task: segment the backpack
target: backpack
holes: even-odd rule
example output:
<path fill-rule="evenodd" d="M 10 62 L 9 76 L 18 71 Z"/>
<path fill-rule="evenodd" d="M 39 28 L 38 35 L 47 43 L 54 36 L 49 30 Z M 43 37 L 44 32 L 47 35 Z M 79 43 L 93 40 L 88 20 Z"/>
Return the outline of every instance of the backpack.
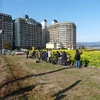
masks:
<path fill-rule="evenodd" d="M 38 60 L 36 60 L 36 63 L 40 63 L 40 61 Z"/>
<path fill-rule="evenodd" d="M 77 60 L 78 56 L 77 58 L 77 54 L 75 54 L 74 59 Z"/>
<path fill-rule="evenodd" d="M 80 60 L 80 54 L 75 54 L 74 59 L 76 60 Z"/>

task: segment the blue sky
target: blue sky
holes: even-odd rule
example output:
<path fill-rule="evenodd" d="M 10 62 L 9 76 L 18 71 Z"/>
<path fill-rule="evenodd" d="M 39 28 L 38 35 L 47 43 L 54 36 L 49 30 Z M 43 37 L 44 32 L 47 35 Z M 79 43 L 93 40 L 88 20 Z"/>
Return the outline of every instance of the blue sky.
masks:
<path fill-rule="evenodd" d="M 77 38 L 77 42 L 96 42 L 100 41 L 100 0 L 0 0 L 0 12 L 12 15 L 13 20 L 14 19 L 19 17 L 23 17 L 24 13 L 25 14 L 29 15 L 29 17 L 34 19 L 39 22 L 40 22 L 44 19 L 46 19 L 49 26 L 50 23 L 51 25 L 52 20 L 55 19 L 59 22 L 68 21 L 73 22 L 75 23 L 77 28 L 76 30 Z M 2 3 L 2 7 L 1 5 Z"/>

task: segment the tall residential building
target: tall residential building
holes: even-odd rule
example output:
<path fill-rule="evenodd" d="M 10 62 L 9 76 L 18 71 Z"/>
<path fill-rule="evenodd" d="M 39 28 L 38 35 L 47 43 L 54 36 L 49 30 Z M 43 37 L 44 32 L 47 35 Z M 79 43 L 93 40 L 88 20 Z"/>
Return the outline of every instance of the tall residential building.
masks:
<path fill-rule="evenodd" d="M 62 43 L 63 47 L 63 48 L 76 49 L 76 27 L 75 23 L 71 22 L 59 22 L 58 24 L 57 20 L 53 20 L 51 25 L 48 26 L 48 30 L 50 42 L 58 42 Z"/>
<path fill-rule="evenodd" d="M 13 27 L 12 16 L 7 14 L 1 13 L 0 14 L 0 30 L 1 30 L 4 32 L 0 34 L 0 49 L 1 49 L 3 44 L 6 42 L 10 43 L 12 47 L 13 43 Z"/>
<path fill-rule="evenodd" d="M 48 34 L 47 25 L 47 20 L 44 19 L 41 23 L 42 27 L 42 46 L 45 47 L 46 47 L 46 43 L 50 42 L 49 41 L 49 40 L 48 36 L 49 38 Z"/>
<path fill-rule="evenodd" d="M 28 17 L 28 15 L 25 15 L 24 18 L 18 18 L 14 20 L 14 33 L 15 43 L 15 47 L 24 48 L 29 48 L 34 46 L 36 48 L 41 48 L 42 46 L 42 27 L 41 23 L 38 22 L 33 19 Z"/>

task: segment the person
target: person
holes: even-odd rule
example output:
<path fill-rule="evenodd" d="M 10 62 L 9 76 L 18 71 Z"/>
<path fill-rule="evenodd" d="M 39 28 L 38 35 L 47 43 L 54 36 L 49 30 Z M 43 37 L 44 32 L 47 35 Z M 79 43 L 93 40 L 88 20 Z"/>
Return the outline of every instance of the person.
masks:
<path fill-rule="evenodd" d="M 33 51 L 32 54 L 32 58 L 35 58 L 35 53 L 37 52 Z"/>
<path fill-rule="evenodd" d="M 61 65 L 62 65 L 62 51 L 58 52 L 60 53 L 60 56 L 58 58 L 58 64 Z"/>
<path fill-rule="evenodd" d="M 79 56 L 83 53 L 81 51 L 80 53 L 77 49 L 74 57 L 76 61 L 76 67 L 79 68 L 80 68 L 80 64 L 81 66 L 80 62 L 81 56 Z"/>
<path fill-rule="evenodd" d="M 66 62 L 66 54 L 67 54 L 64 50 L 62 53 L 62 66 L 65 66 Z"/>
<path fill-rule="evenodd" d="M 37 52 L 38 60 L 40 63 L 41 56 L 41 52 L 40 50 Z"/>
<path fill-rule="evenodd" d="M 44 48 L 41 53 L 42 60 L 45 61 L 45 53 Z"/>
<path fill-rule="evenodd" d="M 70 56 L 71 58 L 70 54 L 67 54 L 66 65 L 68 68 L 70 65 Z"/>
<path fill-rule="evenodd" d="M 55 60 L 57 65 L 58 63 L 58 59 L 60 55 L 59 51 L 57 51 L 55 55 Z"/>
<path fill-rule="evenodd" d="M 29 52 L 27 49 L 26 53 L 26 57 L 28 60 L 29 56 L 28 58 Z"/>
<path fill-rule="evenodd" d="M 51 50 L 48 50 L 48 60 L 47 60 L 50 64 L 51 62 L 51 57 L 52 53 Z"/>
<path fill-rule="evenodd" d="M 44 55 L 46 63 L 48 60 L 48 52 L 46 51 L 44 51 Z"/>
<path fill-rule="evenodd" d="M 51 55 L 51 62 L 52 64 L 56 64 L 56 52 L 53 52 Z"/>

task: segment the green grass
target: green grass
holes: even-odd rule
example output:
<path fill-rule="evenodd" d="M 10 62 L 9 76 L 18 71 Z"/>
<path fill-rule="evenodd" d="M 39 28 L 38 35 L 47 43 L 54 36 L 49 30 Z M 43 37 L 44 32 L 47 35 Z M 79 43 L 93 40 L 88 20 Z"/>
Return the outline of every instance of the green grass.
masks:
<path fill-rule="evenodd" d="M 87 82 L 87 85 L 92 88 L 94 87 L 100 89 L 100 84 L 96 84 L 95 82 L 89 82 L 91 81 Z"/>

